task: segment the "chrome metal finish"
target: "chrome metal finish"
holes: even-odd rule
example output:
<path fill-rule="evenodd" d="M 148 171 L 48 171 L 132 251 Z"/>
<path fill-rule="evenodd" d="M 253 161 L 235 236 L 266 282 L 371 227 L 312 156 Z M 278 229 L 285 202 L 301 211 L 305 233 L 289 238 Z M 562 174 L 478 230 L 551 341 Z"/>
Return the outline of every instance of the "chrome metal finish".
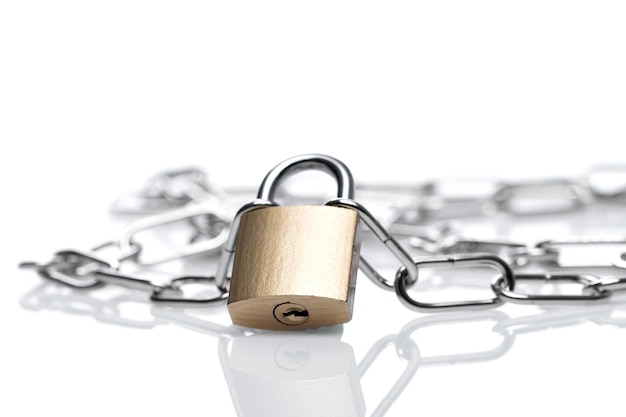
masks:
<path fill-rule="evenodd" d="M 515 285 L 515 281 L 513 272 L 507 263 L 500 258 L 496 256 L 488 254 L 461 254 L 452 256 L 444 256 L 419 259 L 414 262 L 418 269 L 428 267 L 445 267 L 449 268 L 455 266 L 475 267 L 477 266 L 488 267 L 496 270 L 498 274 L 495 279 L 502 280 L 512 289 Z M 502 301 L 497 294 L 492 298 L 480 300 L 472 300 L 430 303 L 425 302 L 421 302 L 411 297 L 408 291 L 411 285 L 408 279 L 407 270 L 403 267 L 398 270 L 395 281 L 395 291 L 399 298 L 407 307 L 421 311 L 432 312 L 438 310 L 450 310 L 470 308 L 490 308 L 499 305 Z"/>
<path fill-rule="evenodd" d="M 265 177 L 262 182 L 258 193 L 257 198 L 264 201 L 274 201 L 277 187 L 281 181 L 299 172 L 307 170 L 320 170 L 329 173 L 336 179 L 337 185 L 337 197 L 352 199 L 354 196 L 354 182 L 351 174 L 347 166 L 342 162 L 332 157 L 318 154 L 306 154 L 287 159 L 274 167 Z"/>
<path fill-rule="evenodd" d="M 461 237 L 452 235 L 443 238 L 437 242 L 437 246 L 440 252 L 445 254 L 454 253 L 481 252 L 498 253 L 501 251 L 509 251 L 522 250 L 526 248 L 526 244 L 518 242 L 503 240 L 489 240 L 467 239 Z"/>
<path fill-rule="evenodd" d="M 416 283 L 418 277 L 417 269 L 410 256 L 394 237 L 390 235 L 380 223 L 364 206 L 353 200 L 345 199 L 338 199 L 327 202 L 326 205 L 351 208 L 358 212 L 362 221 L 373 233 L 402 264 L 405 269 L 410 284 Z M 384 277 L 377 272 L 375 268 L 361 256 L 360 261 L 360 268 L 368 277 L 373 282 L 380 287 L 387 290 L 392 290 L 394 286 L 393 281 Z"/>
<path fill-rule="evenodd" d="M 613 245 L 617 246 L 615 253 L 606 263 L 591 263 L 587 261 L 583 261 L 573 265 L 567 264 L 558 255 L 555 261 L 561 267 L 575 266 L 580 267 L 582 266 L 587 267 L 609 266 L 624 267 L 623 251 L 626 249 L 626 234 L 615 234 L 611 235 L 594 235 L 568 236 L 567 238 L 547 240 L 539 242 L 534 246 L 538 249 L 546 251 L 557 251 L 560 255 L 562 246 L 582 246 Z"/>
<path fill-rule="evenodd" d="M 536 244 L 536 247 L 541 248 L 553 247 L 563 245 L 579 245 L 612 244 L 626 244 L 626 234 L 617 234 L 613 235 L 600 235 L 578 236 L 571 236 L 560 239 L 554 239 L 542 241 Z"/>
<path fill-rule="evenodd" d="M 559 251 L 554 248 L 525 247 L 512 250 L 508 255 L 516 266 L 523 266 L 530 263 L 551 264 L 557 264 L 559 257 Z"/>
<path fill-rule="evenodd" d="M 186 276 L 176 278 L 170 281 L 168 285 L 164 287 L 154 287 L 150 300 L 155 301 L 180 305 L 197 307 L 226 301 L 228 296 L 228 292 L 222 289 L 217 285 L 214 277 L 200 276 Z M 201 284 L 208 287 L 212 291 L 217 290 L 218 294 L 209 297 L 203 296 L 196 296 L 190 297 L 185 295 L 182 289 L 186 286 L 192 284 Z"/>
<path fill-rule="evenodd" d="M 626 291 L 626 277 L 620 277 L 618 278 L 604 278 L 594 283 L 586 285 L 587 287 L 603 293 L 607 292 L 612 293 L 616 291 Z"/>
<path fill-rule="evenodd" d="M 162 171 L 151 177 L 140 191 L 132 195 L 118 197 L 110 208 L 111 212 L 126 214 L 153 214 L 182 207 L 194 201 L 205 200 L 216 191 L 209 185 L 207 173 L 198 167 L 187 167 L 178 169 Z"/>
<path fill-rule="evenodd" d="M 100 285 L 100 281 L 92 276 L 92 273 L 99 268 L 111 268 L 112 264 L 97 255 L 93 252 L 86 252 L 75 250 L 62 250 L 55 253 L 51 261 L 47 263 L 41 264 L 33 262 L 24 262 L 20 264 L 20 268 L 34 268 L 41 277 L 59 282 L 66 285 L 76 288 L 91 288 Z"/>
<path fill-rule="evenodd" d="M 543 281 L 548 285 L 555 285 L 555 283 L 564 282 L 577 283 L 582 284 L 583 288 L 591 290 L 591 293 L 587 294 L 583 293 L 579 294 L 523 294 L 515 291 L 500 277 L 493 282 L 492 287 L 495 292 L 500 296 L 511 302 L 516 303 L 577 302 L 588 302 L 607 298 L 611 293 L 599 286 L 601 282 L 598 278 L 590 275 L 576 274 L 549 274 L 517 274 L 515 277 L 516 282 L 525 280 L 530 281 Z"/>
<path fill-rule="evenodd" d="M 145 230 L 162 226 L 167 224 L 189 219 L 196 216 L 211 215 L 216 216 L 226 224 L 230 223 L 230 217 L 226 211 L 220 205 L 209 202 L 204 203 L 189 205 L 179 209 L 156 215 L 145 218 L 132 223 L 123 230 L 119 240 L 119 246 L 123 252 L 130 252 L 136 244 L 134 240 L 136 234 Z M 228 227 L 223 227 L 217 235 L 207 240 L 200 240 L 178 248 L 170 249 L 160 256 L 146 257 L 143 251 L 136 256 L 135 261 L 141 265 L 152 265 L 169 261 L 183 257 L 205 253 L 212 253 L 221 249 L 228 237 Z"/>
<path fill-rule="evenodd" d="M 165 289 L 166 286 L 154 282 L 148 279 L 133 275 L 123 274 L 116 270 L 112 269 L 101 269 L 94 272 L 94 277 L 99 281 L 103 283 L 123 286 L 129 288 L 152 292 L 161 289 Z"/>
<path fill-rule="evenodd" d="M 557 213 L 576 210 L 590 201 L 591 196 L 589 190 L 582 184 L 566 179 L 532 181 L 503 184 L 494 196 L 494 200 L 497 204 L 499 209 L 510 214 L 518 216 Z"/>

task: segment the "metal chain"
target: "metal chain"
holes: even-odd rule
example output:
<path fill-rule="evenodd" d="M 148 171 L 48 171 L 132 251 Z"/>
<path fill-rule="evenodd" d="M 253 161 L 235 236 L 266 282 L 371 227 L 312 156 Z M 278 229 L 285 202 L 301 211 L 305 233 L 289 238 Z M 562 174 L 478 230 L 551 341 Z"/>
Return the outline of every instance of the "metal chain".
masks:
<path fill-rule="evenodd" d="M 626 231 L 622 234 L 610 224 L 611 233 L 579 235 L 529 241 L 506 238 L 482 238 L 469 235 L 473 222 L 501 221 L 502 216 L 529 223 L 591 211 L 593 218 L 605 223 L 611 223 L 611 212 L 624 227 L 621 213 L 626 203 L 626 166 L 597 169 L 583 179 L 491 184 L 489 195 L 467 197 L 442 193 L 443 183 L 426 183 L 403 188 L 367 185 L 356 188 L 365 198 L 361 204 L 349 199 L 335 202 L 358 211 L 369 232 L 364 239 L 381 240 L 385 251 L 390 251 L 401 264 L 393 279 L 385 278 L 378 270 L 361 258 L 360 268 L 378 287 L 394 291 L 407 307 L 425 312 L 490 308 L 504 303 L 562 303 L 565 307 L 514 318 L 499 310 L 472 311 L 421 316 L 403 325 L 400 330 L 377 339 L 349 376 L 358 382 L 366 380 L 368 371 L 385 349 L 393 348 L 403 367 L 372 412 L 372 416 L 383 416 L 413 379 L 420 367 L 448 364 L 453 365 L 494 360 L 506 354 L 520 335 L 549 328 L 591 322 L 602 325 L 626 326 L 622 304 L 610 301 L 615 292 L 626 290 L 626 277 L 609 275 L 626 267 Z M 207 175 L 197 169 L 165 172 L 152 178 L 139 194 L 118 200 L 112 211 L 148 216 L 127 224 L 118 238 L 84 251 L 71 249 L 57 251 L 47 263 L 25 262 L 20 266 L 34 269 L 46 281 L 22 297 L 21 305 L 30 310 L 46 309 L 90 316 L 101 322 L 144 329 L 170 324 L 218 337 L 220 362 L 230 389 L 236 391 L 238 387 L 231 374 L 241 369 L 230 367 L 242 349 L 227 349 L 228 344 L 247 341 L 257 355 L 264 342 L 270 343 L 271 363 L 280 367 L 281 351 L 275 347 L 277 340 L 263 339 L 267 334 L 236 326 L 214 323 L 215 311 L 171 308 L 220 305 L 228 297 L 228 278 L 221 285 L 214 276 L 190 274 L 172 277 L 157 273 L 154 268 L 177 260 L 202 254 L 202 262 L 220 265 L 219 256 L 225 246 L 235 218 L 231 208 L 237 206 L 239 194 L 247 201 L 252 190 L 224 190 L 208 184 Z M 419 329 L 464 325 L 489 323 L 486 341 L 497 340 L 483 351 L 459 352 L 426 356 L 420 349 L 425 343 Z M 432 273 L 444 270 L 462 276 L 465 285 L 475 284 L 493 294 L 489 298 L 452 301 L 424 301 L 419 290 L 439 287 Z M 567 259 L 567 251 L 582 248 L 597 248 L 610 255 L 602 262 L 589 262 L 585 259 Z M 151 256 L 151 245 L 172 233 L 183 236 L 183 244 Z M 121 305 L 130 302 L 149 308 L 149 317 L 131 317 Z M 341 398 L 347 409 L 361 409 L 365 406 L 357 384 L 355 398 Z M 324 359 L 328 357 L 329 349 L 345 347 L 337 340 L 312 333 L 307 336 L 323 338 Z M 374 216 L 365 207 L 368 198 L 379 206 L 384 201 L 385 216 Z M 561 285 L 578 285 L 578 293 L 561 294 Z M 541 291 L 526 291 L 523 284 L 540 282 Z M 490 283 L 485 285 L 484 274 L 473 275 L 475 269 L 489 271 Z M 153 232 L 152 239 L 139 239 L 145 231 Z M 281 197 L 301 201 L 301 196 L 287 194 Z M 576 308 L 580 302 L 596 304 L 583 309 Z M 602 277 L 586 273 L 590 269 L 603 272 Z M 287 364 L 294 362 L 292 352 L 286 352 Z M 273 384 L 272 379 L 263 379 L 264 384 Z M 240 400 L 233 394 L 236 408 Z"/>
<path fill-rule="evenodd" d="M 413 284 L 406 281 L 403 267 L 398 272 L 395 283 L 396 294 L 410 307 L 419 310 L 490 307 L 505 301 L 516 303 L 552 303 L 587 302 L 609 298 L 614 292 L 626 289 L 626 278 L 622 276 L 597 277 L 584 272 L 592 268 L 617 270 L 621 276 L 626 265 L 626 231 L 622 222 L 622 233 L 573 235 L 530 243 L 505 237 L 485 239 L 466 235 L 456 223 L 452 227 L 450 222 L 465 218 L 481 221 L 506 218 L 527 224 L 535 219 L 541 220 L 559 218 L 588 210 L 598 219 L 602 220 L 613 212 L 619 220 L 626 204 L 626 167 L 614 165 L 592 167 L 585 175 L 575 179 L 550 179 L 514 182 L 482 184 L 483 194 L 469 197 L 461 193 L 445 193 L 446 181 L 423 184 L 420 188 L 421 192 L 412 205 L 405 207 L 388 229 L 393 233 L 410 237 L 410 244 L 426 254 L 438 254 L 433 258 L 418 258 L 415 263 L 423 267 L 438 264 L 448 264 L 489 262 L 499 273 L 491 282 L 494 298 L 486 300 L 423 304 L 412 298 L 406 289 Z M 609 258 L 598 263 L 579 257 L 574 261 L 565 259 L 568 249 L 592 249 L 603 247 L 603 254 L 609 253 Z M 516 284 L 526 281 L 542 282 L 544 288 L 553 287 L 549 294 L 525 293 L 517 290 Z M 560 294 L 555 290 L 563 283 L 578 283 L 582 291 L 572 294 Z M 525 273 L 518 270 L 533 265 L 548 269 L 540 272 Z"/>
<path fill-rule="evenodd" d="M 587 302 L 610 298 L 614 292 L 626 289 L 626 278 L 619 276 L 594 276 L 580 272 L 572 272 L 563 257 L 568 247 L 613 247 L 609 261 L 600 264 L 578 263 L 580 269 L 592 267 L 626 268 L 626 233 L 570 236 L 531 243 L 503 238 L 487 239 L 466 236 L 454 222 L 460 219 L 487 219 L 505 215 L 526 221 L 551 215 L 563 216 L 597 207 L 599 218 L 605 217 L 605 208 L 622 210 L 626 201 L 626 166 L 597 166 L 579 178 L 486 183 L 487 192 L 470 194 L 445 192 L 446 181 L 429 182 L 403 187 L 365 185 L 356 188 L 374 202 L 389 201 L 386 218 L 380 219 L 371 214 L 364 205 L 351 199 L 337 199 L 329 204 L 356 209 L 368 229 L 402 263 L 394 279 L 385 278 L 362 258 L 359 266 L 373 282 L 382 288 L 395 291 L 402 302 L 410 308 L 426 312 L 456 309 L 494 307 L 505 301 L 519 303 Z M 228 294 L 227 263 L 219 260 L 217 276 L 191 275 L 171 278 L 158 282 L 139 273 L 127 273 L 124 267 L 145 268 L 197 254 L 214 255 L 224 253 L 223 248 L 234 243 L 227 238 L 236 218 L 231 209 L 241 196 L 249 196 L 251 189 L 226 190 L 209 183 L 207 173 L 197 168 L 162 172 L 149 180 L 138 195 L 119 199 L 111 209 L 118 213 L 151 214 L 128 225 L 117 239 L 87 250 L 61 250 L 45 263 L 25 262 L 19 266 L 34 268 L 42 277 L 76 288 L 90 288 L 111 284 L 142 289 L 149 292 L 151 301 L 190 305 L 203 305 L 224 301 Z M 493 293 L 489 299 L 436 302 L 417 301 L 411 294 L 411 290 L 426 269 L 452 268 L 462 274 L 477 267 L 495 270 L 489 286 Z M 157 256 L 146 256 L 145 244 L 138 243 L 137 233 L 182 223 L 188 236 L 186 243 Z M 578 294 L 541 294 L 520 292 L 517 283 L 540 281 L 545 285 L 558 287 L 562 283 L 576 283 L 582 288 Z M 519 269 L 530 265 L 549 266 L 557 271 L 525 273 Z M 202 291 L 189 296 L 187 288 L 202 286 Z M 299 200 L 287 191 L 283 198 Z M 411 257 L 409 250 L 416 250 L 419 256 Z M 402 239 L 408 240 L 408 247 L 398 243 Z M 114 255 L 104 256 L 105 251 L 113 251 Z"/>

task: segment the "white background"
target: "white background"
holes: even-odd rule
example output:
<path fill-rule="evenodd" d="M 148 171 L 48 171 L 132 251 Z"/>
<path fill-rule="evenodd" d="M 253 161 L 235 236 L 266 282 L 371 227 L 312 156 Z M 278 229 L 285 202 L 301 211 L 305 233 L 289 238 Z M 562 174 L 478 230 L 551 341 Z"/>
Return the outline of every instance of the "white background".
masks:
<path fill-rule="evenodd" d="M 170 325 L 149 330 L 128 328 L 58 311 L 28 311 L 18 301 L 41 282 L 35 274 L 17 269 L 18 261 L 44 258 L 60 247 L 85 248 L 117 235 L 106 206 L 120 192 L 138 188 L 146 177 L 161 169 L 197 164 L 207 169 L 216 184 L 256 186 L 270 167 L 292 155 L 311 152 L 330 154 L 346 162 L 358 181 L 414 182 L 446 176 L 538 177 L 579 174 L 594 163 L 625 162 L 626 106 L 626 5 L 620 1 L 433 1 L 417 2 L 269 1 L 213 2 L 191 1 L 6 1 L 0 3 L 0 118 L 2 198 L 2 288 L 0 292 L 2 416 L 215 415 L 234 416 L 239 394 L 235 394 L 218 356 L 218 337 Z M 621 415 L 620 379 L 626 370 L 622 356 L 626 340 L 623 329 L 582 322 L 520 336 L 503 356 L 470 364 L 421 366 L 386 415 L 512 414 Z M 361 276 L 353 322 L 344 326 L 342 340 L 358 364 L 376 341 L 420 316 L 399 306 L 392 294 L 382 293 Z M 389 350 L 356 387 L 363 392 L 369 416 L 402 370 L 403 361 Z M 415 338 L 424 356 L 465 350 L 474 333 L 459 325 L 455 333 L 432 338 L 430 352 Z M 307 405 L 311 415 L 330 415 L 326 409 Z M 331 402 L 329 393 L 315 404 Z"/>

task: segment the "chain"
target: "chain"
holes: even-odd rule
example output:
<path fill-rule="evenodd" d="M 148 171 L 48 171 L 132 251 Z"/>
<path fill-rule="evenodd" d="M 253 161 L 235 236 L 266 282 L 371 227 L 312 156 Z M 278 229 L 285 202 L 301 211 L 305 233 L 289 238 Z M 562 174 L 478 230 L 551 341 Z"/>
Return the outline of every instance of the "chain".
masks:
<path fill-rule="evenodd" d="M 626 233 L 622 216 L 626 198 L 626 170 L 624 166 L 595 166 L 579 178 L 483 183 L 481 195 L 469 196 L 442 191 L 451 184 L 440 182 L 421 185 L 422 192 L 413 205 L 407 206 L 389 228 L 390 232 L 410 237 L 410 244 L 424 253 L 438 255 L 431 258 L 423 257 L 415 262 L 422 267 L 451 263 L 470 265 L 478 263 L 486 264 L 500 272 L 490 285 L 495 297 L 487 300 L 424 304 L 413 299 L 408 295 L 404 269 L 400 269 L 395 282 L 396 292 L 406 304 L 415 309 L 422 309 L 490 306 L 505 301 L 516 303 L 540 303 L 585 302 L 605 299 L 626 287 L 626 277 L 596 277 L 583 271 L 591 269 L 608 269 L 621 272 L 626 266 Z M 518 224 L 525 228 L 549 228 L 550 224 L 566 218 L 579 227 L 584 219 L 592 219 L 597 230 L 599 221 L 611 233 L 570 235 L 531 242 L 503 237 L 482 238 L 462 229 L 463 218 L 466 225 L 489 220 Z M 517 292 L 517 283 L 540 282 L 549 294 Z M 574 294 L 559 294 L 557 288 L 563 283 L 580 285 L 581 291 Z M 526 273 L 520 271 L 534 266 L 543 270 Z M 599 254 L 601 259 L 589 259 Z"/>
<path fill-rule="evenodd" d="M 384 201 L 385 215 L 376 217 L 361 203 L 349 198 L 332 199 L 328 204 L 355 209 L 370 235 L 381 241 L 401 264 L 393 279 L 383 277 L 371 264 L 361 257 L 359 267 L 380 288 L 395 291 L 400 300 L 409 308 L 427 312 L 456 309 L 489 308 L 506 302 L 518 303 L 591 302 L 610 298 L 614 292 L 626 289 L 626 277 L 610 275 L 596 276 L 583 272 L 590 267 L 621 272 L 626 266 L 626 230 L 614 230 L 625 225 L 610 225 L 612 220 L 620 221 L 626 199 L 626 166 L 597 166 L 578 178 L 506 182 L 484 182 L 481 187 L 469 187 L 463 182 L 456 192 L 449 192 L 451 183 L 444 180 L 397 187 L 366 185 L 357 186 L 357 192 L 379 207 Z M 34 269 L 42 277 L 74 288 L 89 289 L 111 284 L 145 290 L 154 302 L 190 306 L 203 306 L 224 301 L 228 296 L 229 278 L 227 274 L 235 244 L 234 238 L 241 209 L 236 215 L 232 208 L 252 193 L 250 189 L 227 190 L 211 184 L 206 173 L 198 167 L 160 173 L 149 180 L 139 193 L 116 201 L 112 208 L 113 212 L 146 216 L 127 225 L 118 238 L 85 251 L 72 249 L 57 251 L 48 262 L 24 262 L 19 266 Z M 415 299 L 412 288 L 431 272 L 447 268 L 462 276 L 478 268 L 495 271 L 490 280 L 491 297 L 485 299 L 435 302 Z M 556 218 L 578 222 L 582 219 L 607 222 L 611 233 L 570 235 L 531 242 L 508 238 L 472 236 L 472 227 L 489 221 L 502 222 L 503 217 L 527 225 L 535 222 L 539 227 Z M 191 274 L 157 280 L 150 276 L 153 266 L 200 254 L 217 259 L 217 273 L 211 276 Z M 181 246 L 170 248 L 157 256 L 151 256 L 136 235 L 152 230 L 154 240 L 177 233 L 186 236 Z M 609 259 L 594 263 L 583 256 L 567 256 L 569 250 L 582 248 L 586 251 L 597 248 Z M 254 207 L 268 205 L 275 196 L 262 187 L 262 202 L 254 201 Z M 523 292 L 519 288 L 522 284 L 541 282 L 541 292 Z M 296 192 L 286 191 L 279 196 L 289 202 L 303 200 Z M 562 294 L 560 287 L 575 284 L 580 287 L 577 293 Z M 179 227 L 160 234 L 154 231 L 175 225 Z M 526 271 L 533 266 L 543 269 Z"/>
<path fill-rule="evenodd" d="M 151 300 L 186 305 L 203 305 L 223 301 L 227 298 L 227 291 L 215 287 L 215 277 L 197 275 L 168 278 L 160 282 L 137 273 L 122 272 L 123 266 L 146 268 L 198 254 L 210 255 L 220 251 L 228 236 L 229 227 L 232 217 L 224 205 L 227 200 L 223 191 L 210 185 L 205 172 L 197 168 L 190 168 L 163 172 L 151 178 L 137 195 L 120 197 L 111 208 L 113 213 L 148 215 L 127 225 L 117 239 L 96 246 L 86 251 L 70 249 L 55 252 L 51 260 L 44 263 L 22 262 L 19 267 L 35 269 L 41 277 L 75 288 L 90 289 L 110 284 L 148 291 Z M 163 250 L 157 255 L 147 256 L 144 245 L 137 243 L 136 235 L 140 233 L 165 227 L 169 225 L 177 226 L 173 233 L 182 232 L 188 236 L 183 245 Z M 202 286 L 204 291 L 216 292 L 209 296 L 188 296 L 184 288 Z"/>

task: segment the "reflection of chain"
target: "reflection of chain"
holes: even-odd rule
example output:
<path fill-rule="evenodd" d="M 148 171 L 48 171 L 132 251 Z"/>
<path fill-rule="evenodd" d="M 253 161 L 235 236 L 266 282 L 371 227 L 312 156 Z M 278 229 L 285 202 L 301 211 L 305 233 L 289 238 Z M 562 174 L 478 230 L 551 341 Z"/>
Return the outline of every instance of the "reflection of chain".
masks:
<path fill-rule="evenodd" d="M 626 320 L 616 313 L 626 310 L 625 300 L 599 304 L 583 309 L 573 307 L 548 310 L 535 314 L 513 318 L 501 311 L 491 310 L 424 316 L 410 321 L 399 327 L 398 331 L 379 338 L 356 364 L 350 345 L 341 341 L 340 329 L 330 332 L 266 332 L 245 330 L 236 326 L 214 323 L 221 309 L 191 310 L 155 305 L 141 291 L 115 292 L 107 288 L 75 289 L 52 282 L 44 282 L 21 298 L 22 306 L 30 310 L 53 310 L 73 314 L 92 316 L 99 321 L 116 325 L 147 329 L 165 325 L 173 325 L 215 337 L 218 341 L 219 358 L 239 416 L 259 414 L 245 410 L 273 408 L 288 386 L 292 397 L 290 401 L 281 403 L 284 414 L 277 413 L 273 415 L 289 415 L 301 407 L 299 400 L 311 402 L 311 392 L 322 392 L 325 400 L 311 405 L 322 411 L 330 401 L 339 410 L 364 410 L 361 386 L 370 383 L 369 370 L 377 366 L 377 359 L 386 351 L 395 352 L 402 367 L 399 375 L 386 383 L 388 387 L 377 405 L 369 415 L 383 416 L 414 378 L 420 367 L 454 365 L 496 360 L 511 350 L 517 337 L 525 334 L 558 327 L 575 326 L 590 322 L 598 324 L 626 326 Z M 457 334 L 460 326 L 473 328 L 472 342 L 480 347 L 473 351 L 440 352 L 428 353 L 428 346 L 434 334 L 420 331 L 434 328 Z M 135 317 L 122 312 L 124 303 L 134 303 L 149 308 L 149 318 L 143 311 Z M 333 389 L 350 382 L 353 395 L 345 395 L 346 389 L 333 397 Z M 264 388 L 266 396 L 252 395 L 251 388 Z M 380 389 L 382 381 L 376 380 L 374 386 Z"/>
<path fill-rule="evenodd" d="M 597 167 L 582 178 L 499 183 L 493 181 L 482 194 L 463 186 L 461 192 L 451 193 L 445 190 L 446 181 L 426 183 L 410 187 L 357 187 L 364 197 L 379 205 L 384 201 L 387 214 L 380 220 L 351 198 L 351 174 L 340 162 L 326 156 L 306 155 L 282 163 L 287 170 L 298 164 L 326 171 L 337 167 L 339 195 L 326 204 L 356 210 L 362 222 L 402 264 L 394 279 L 385 278 L 361 257 L 360 267 L 379 287 L 394 290 L 407 307 L 425 311 L 490 307 L 506 301 L 522 303 L 577 301 L 586 302 L 609 298 L 615 291 L 626 289 L 626 278 L 611 276 L 596 277 L 589 274 L 588 268 L 626 268 L 626 236 L 622 215 L 610 217 L 616 210 L 621 212 L 626 201 L 626 169 L 622 167 Z M 87 289 L 112 284 L 148 290 L 151 300 L 181 304 L 205 305 L 225 300 L 228 295 L 228 271 L 241 212 L 273 205 L 274 189 L 265 182 L 282 180 L 284 172 L 271 171 L 263 183 L 258 198 L 234 215 L 230 210 L 242 190 L 229 192 L 209 184 L 205 173 L 197 168 L 163 173 L 153 178 L 131 204 L 116 203 L 115 209 L 123 212 L 157 213 L 129 224 L 118 239 L 87 251 L 65 250 L 57 252 L 50 261 L 44 263 L 24 262 L 22 266 L 35 268 L 40 276 L 74 287 Z M 562 238 L 543 239 L 531 244 L 524 240 L 467 236 L 472 226 L 490 219 L 501 221 L 502 217 L 524 223 L 560 220 L 587 211 L 592 212 L 596 220 L 621 221 L 618 225 L 609 224 L 612 233 L 572 235 Z M 476 268 L 496 271 L 490 274 L 492 297 L 478 300 L 434 302 L 414 299 L 410 289 L 432 270 L 452 269 L 463 275 Z M 222 252 L 222 259 L 217 261 L 218 271 L 215 277 L 188 274 L 161 282 L 152 278 L 145 278 L 145 268 L 197 254 L 211 255 Z M 182 245 L 155 256 L 147 256 L 145 244 L 139 243 L 137 236 L 147 231 L 154 232 L 167 227 L 167 233 L 154 233 L 152 242 L 164 236 L 182 238 Z M 577 258 L 577 270 L 572 271 L 565 257 L 570 248 L 604 247 L 610 256 L 606 262 L 599 263 Z M 540 292 L 521 292 L 520 285 L 536 281 L 543 283 Z M 576 283 L 582 289 L 575 293 L 561 293 L 561 283 Z M 281 197 L 302 201 L 288 191 Z M 471 226 L 460 233 L 458 224 Z M 200 291 L 189 296 L 189 291 L 199 287 Z M 408 240 L 409 246 L 400 245 L 401 240 Z M 408 251 L 416 251 L 415 261 Z M 524 271 L 530 267 L 540 270 Z"/>

